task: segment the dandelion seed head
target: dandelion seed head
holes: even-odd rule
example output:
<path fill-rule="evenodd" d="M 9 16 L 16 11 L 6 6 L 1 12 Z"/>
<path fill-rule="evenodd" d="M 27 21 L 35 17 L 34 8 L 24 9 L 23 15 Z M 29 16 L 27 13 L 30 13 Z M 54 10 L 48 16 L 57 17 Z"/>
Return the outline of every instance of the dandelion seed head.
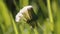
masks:
<path fill-rule="evenodd" d="M 23 13 L 26 13 L 24 12 L 29 11 L 27 10 L 33 7 L 31 6 L 26 6 L 20 10 L 18 14 L 17 12 L 16 19 L 15 17 L 16 22 L 19 22 L 21 18 L 22 16 L 23 18 Z"/>
<path fill-rule="evenodd" d="M 23 8 L 18 12 L 23 13 L 27 11 L 29 11 L 27 10 L 33 7 L 31 6 L 26 6 Z"/>
<path fill-rule="evenodd" d="M 15 22 L 19 22 L 21 18 L 22 16 L 23 18 L 23 15 L 18 13 L 16 16 L 15 20 L 17 21 Z"/>

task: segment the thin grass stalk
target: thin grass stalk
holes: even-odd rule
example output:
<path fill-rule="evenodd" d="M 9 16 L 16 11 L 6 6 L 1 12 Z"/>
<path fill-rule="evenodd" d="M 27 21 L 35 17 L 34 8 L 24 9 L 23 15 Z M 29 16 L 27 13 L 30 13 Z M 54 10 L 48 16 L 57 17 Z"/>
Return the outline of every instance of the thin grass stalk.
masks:
<path fill-rule="evenodd" d="M 20 8 L 24 8 L 23 7 L 28 5 L 29 4 L 29 0 L 19 0 L 20 4 Z"/>
<path fill-rule="evenodd" d="M 47 0 L 47 4 L 49 16 L 50 24 L 51 31 L 53 31 L 54 27 L 54 23 L 53 18 L 51 7 L 50 0 Z"/>
<path fill-rule="evenodd" d="M 34 31 L 35 34 L 39 34 L 36 27 L 35 26 Z"/>
<path fill-rule="evenodd" d="M 54 28 L 54 34 L 60 34 L 60 12 L 58 2 L 58 0 L 54 0 L 55 4 L 54 6 L 56 7 L 53 7 L 55 12 L 57 13 L 55 13 L 57 18 L 57 19 L 55 23 L 55 28 L 54 26 L 55 30 Z"/>
<path fill-rule="evenodd" d="M 4 34 L 6 30 L 3 24 L 0 25 L 1 26 L 3 34 Z"/>
<path fill-rule="evenodd" d="M 20 10 L 17 4 L 16 0 L 13 0 L 13 2 L 15 6 L 17 11 Z"/>
<path fill-rule="evenodd" d="M 24 34 L 24 30 L 22 25 L 20 25 L 21 34 Z"/>
<path fill-rule="evenodd" d="M 1 11 L 0 11 L 2 15 L 4 22 L 7 28 L 8 27 L 11 25 L 11 21 L 8 10 L 6 6 L 2 0 L 0 3 L 0 5 Z"/>
<path fill-rule="evenodd" d="M 13 18 L 11 13 L 10 12 L 10 16 L 12 23 L 14 30 L 15 34 L 19 34 L 17 27 Z"/>
<path fill-rule="evenodd" d="M 0 6 L 1 6 L 1 12 L 6 26 L 8 28 L 9 26 L 11 26 L 11 22 L 12 22 L 11 20 L 12 18 L 10 18 L 11 15 L 10 15 L 10 13 L 8 12 L 8 10 L 5 4 L 3 2 L 0 2 Z M 2 28 L 3 30 L 3 33 L 6 33 L 7 30 L 5 29 L 5 26 L 1 25 Z M 13 21 L 14 29 L 15 29 L 15 31 L 16 31 L 15 34 L 19 34 L 17 33 L 16 26 Z M 6 31 L 5 30 L 6 30 Z"/>
<path fill-rule="evenodd" d="M 23 0 L 19 0 L 19 5 L 21 10 L 23 6 Z"/>
<path fill-rule="evenodd" d="M 49 24 L 49 20 L 46 19 L 44 22 L 44 26 L 45 26 L 43 29 L 44 32 L 42 33 L 47 34 L 51 34 L 50 25 Z"/>
<path fill-rule="evenodd" d="M 47 17 L 48 11 L 46 6 L 44 2 L 42 1 L 44 0 L 38 0 L 39 6 L 40 6 L 42 10 L 44 15 L 46 16 L 44 17 Z"/>

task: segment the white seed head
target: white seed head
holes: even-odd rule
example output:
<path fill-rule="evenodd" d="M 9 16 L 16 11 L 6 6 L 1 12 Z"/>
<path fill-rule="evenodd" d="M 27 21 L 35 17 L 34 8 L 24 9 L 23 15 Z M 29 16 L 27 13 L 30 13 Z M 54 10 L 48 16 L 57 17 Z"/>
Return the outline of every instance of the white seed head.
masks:
<path fill-rule="evenodd" d="M 31 6 L 26 6 L 20 10 L 18 14 L 17 12 L 16 19 L 15 17 L 16 22 L 19 22 L 21 18 L 22 16 L 23 18 L 23 13 L 26 13 L 24 12 L 29 11 L 27 10 L 33 7 Z"/>
<path fill-rule="evenodd" d="M 18 12 L 23 13 L 27 11 L 28 11 L 29 8 L 32 8 L 32 6 L 26 6 L 23 8 Z"/>
<path fill-rule="evenodd" d="M 16 19 L 16 23 L 17 21 L 18 23 L 21 18 L 22 16 L 23 18 L 23 15 L 18 13 L 16 16 L 15 21 Z"/>

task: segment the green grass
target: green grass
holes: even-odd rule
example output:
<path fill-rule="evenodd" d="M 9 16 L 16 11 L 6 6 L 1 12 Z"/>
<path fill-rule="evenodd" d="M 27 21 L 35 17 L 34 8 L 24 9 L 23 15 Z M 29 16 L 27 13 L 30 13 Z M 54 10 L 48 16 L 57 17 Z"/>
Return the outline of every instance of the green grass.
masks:
<path fill-rule="evenodd" d="M 0 0 L 0 34 L 60 34 L 60 12 L 59 11 L 60 11 L 59 3 L 58 0 L 45 0 L 46 1 L 46 4 L 44 2 L 43 0 L 32 0 L 30 1 L 30 0 L 19 0 L 19 1 L 13 0 L 13 3 L 15 5 L 16 8 L 15 8 L 17 10 L 13 11 L 9 9 L 9 7 L 6 4 L 4 0 Z M 38 19 L 36 21 L 31 22 L 34 26 L 35 26 L 34 28 L 31 28 L 31 25 L 26 22 L 26 21 L 23 20 L 23 18 L 20 20 L 20 22 L 18 23 L 15 20 L 14 18 L 15 16 L 12 16 L 17 14 L 12 14 L 12 12 L 15 12 L 16 13 L 16 12 L 18 13 L 17 11 L 18 11 L 23 8 L 24 6 L 32 5 L 33 6 L 33 9 L 35 13 L 38 16 Z M 38 26 L 35 26 L 35 24 L 32 23 L 36 23 L 37 22 L 37 24 Z M 47 5 L 46 5 L 47 4 Z"/>

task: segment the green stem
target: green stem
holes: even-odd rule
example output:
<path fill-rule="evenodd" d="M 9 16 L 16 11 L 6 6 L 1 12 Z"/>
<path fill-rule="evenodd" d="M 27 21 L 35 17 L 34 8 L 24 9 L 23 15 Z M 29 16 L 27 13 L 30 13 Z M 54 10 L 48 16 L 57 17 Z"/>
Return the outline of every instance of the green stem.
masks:
<path fill-rule="evenodd" d="M 15 23 L 11 13 L 10 12 L 10 16 L 12 23 L 15 33 L 15 34 L 19 34 L 18 31 L 18 30 Z"/>
<path fill-rule="evenodd" d="M 19 6 L 18 8 L 16 1 L 14 0 L 13 1 L 17 11 L 19 10 Z"/>
<path fill-rule="evenodd" d="M 44 0 L 38 0 L 39 5 L 41 8 L 45 17 L 47 17 L 48 13 L 48 11 L 46 6 L 44 2 L 42 1 Z"/>
<path fill-rule="evenodd" d="M 53 31 L 54 25 L 53 19 L 52 10 L 51 9 L 50 0 L 47 0 L 47 4 L 49 16 L 50 24 L 52 32 Z"/>

